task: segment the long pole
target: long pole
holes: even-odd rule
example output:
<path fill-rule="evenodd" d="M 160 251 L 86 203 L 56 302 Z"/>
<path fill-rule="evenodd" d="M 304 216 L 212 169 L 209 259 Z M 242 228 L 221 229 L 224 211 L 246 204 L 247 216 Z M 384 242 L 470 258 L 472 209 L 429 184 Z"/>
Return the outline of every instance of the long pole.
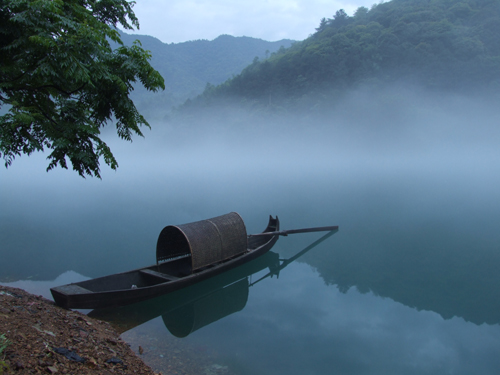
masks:
<path fill-rule="evenodd" d="M 291 234 L 302 233 L 314 232 L 327 231 L 338 230 L 339 226 L 325 226 L 325 227 L 303 228 L 304 229 L 283 230 L 281 231 L 267 232 L 256 234 L 248 235 L 251 236 L 275 235 L 289 236 L 287 235 Z"/>

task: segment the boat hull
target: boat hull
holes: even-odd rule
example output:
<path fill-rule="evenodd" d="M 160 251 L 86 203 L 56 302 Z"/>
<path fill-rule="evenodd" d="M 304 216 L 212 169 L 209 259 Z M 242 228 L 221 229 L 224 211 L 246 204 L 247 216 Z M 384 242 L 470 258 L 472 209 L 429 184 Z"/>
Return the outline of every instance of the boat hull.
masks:
<path fill-rule="evenodd" d="M 241 255 L 190 274 L 179 277 L 173 274 L 172 269 L 177 268 L 182 268 L 182 260 L 178 260 L 179 267 L 174 266 L 176 262 L 159 264 L 130 271 L 57 287 L 50 289 L 56 304 L 64 308 L 83 309 L 91 309 L 123 306 L 134 303 L 143 301 L 187 287 L 232 269 L 259 257 L 269 251 L 274 245 L 278 239 L 279 235 L 271 235 L 265 238 Z M 279 230 L 279 220 L 271 218 L 265 232 Z M 164 271 L 170 268 L 169 273 Z"/>

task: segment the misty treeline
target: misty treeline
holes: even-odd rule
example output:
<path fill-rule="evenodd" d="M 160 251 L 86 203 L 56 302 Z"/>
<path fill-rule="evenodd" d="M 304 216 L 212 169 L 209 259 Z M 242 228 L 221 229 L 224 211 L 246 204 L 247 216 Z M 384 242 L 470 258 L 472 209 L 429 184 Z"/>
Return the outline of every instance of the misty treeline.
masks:
<path fill-rule="evenodd" d="M 369 9 L 365 7 L 358 8 L 353 16 L 349 16 L 342 10 L 337 11 L 331 19 L 323 18 L 313 34 L 304 41 L 296 43 L 287 49 L 281 49 L 262 61 L 257 58 L 238 75 L 217 86 L 208 85 L 204 93 L 194 101 L 186 103 L 185 107 L 192 108 L 194 103 L 201 104 L 229 98 L 266 106 L 279 105 L 289 107 L 301 104 L 310 108 L 318 105 L 318 101 L 327 101 L 347 89 L 362 86 L 376 88 L 383 85 L 401 82 L 417 85 L 424 88 L 463 91 L 486 88 L 496 91 L 500 86 L 500 0 L 393 0 L 388 2 L 374 5 Z"/>
<path fill-rule="evenodd" d="M 152 51 L 151 63 L 167 82 L 165 90 L 160 93 L 149 93 L 139 85 L 135 89 L 132 97 L 143 115 L 150 119 L 161 119 L 170 111 L 171 107 L 176 106 L 202 93 L 207 83 L 218 84 L 239 73 L 249 64 L 256 55 L 264 58 L 271 53 L 277 51 L 281 46 L 288 47 L 292 44 L 293 40 L 283 40 L 271 42 L 249 37 L 235 37 L 228 35 L 222 35 L 213 40 L 198 40 L 179 43 L 164 43 L 154 37 L 143 35 L 131 35 L 121 32 L 120 36 L 125 45 L 132 46 L 136 39 L 140 40 L 142 47 L 147 50 Z"/>

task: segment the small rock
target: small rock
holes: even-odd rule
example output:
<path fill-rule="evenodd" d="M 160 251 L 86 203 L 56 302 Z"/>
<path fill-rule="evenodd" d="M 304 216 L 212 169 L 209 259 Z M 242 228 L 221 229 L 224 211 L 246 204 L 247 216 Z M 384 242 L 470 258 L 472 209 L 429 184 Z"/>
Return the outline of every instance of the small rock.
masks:
<path fill-rule="evenodd" d="M 52 373 L 53 374 L 58 372 L 57 368 L 54 366 L 51 366 L 47 367 L 47 370 L 50 372 L 48 373 Z"/>
<path fill-rule="evenodd" d="M 113 357 L 109 359 L 105 362 L 107 363 L 114 364 L 123 364 L 123 361 L 120 359 L 116 357 Z"/>
<path fill-rule="evenodd" d="M 95 365 L 99 365 L 98 364 L 96 360 L 96 359 L 93 358 L 89 358 L 89 362 Z"/>
<path fill-rule="evenodd" d="M 81 357 L 77 354 L 76 353 L 65 348 L 53 348 L 54 352 L 55 352 L 64 356 L 68 359 L 72 361 L 83 363 L 86 361 L 85 359 Z"/>

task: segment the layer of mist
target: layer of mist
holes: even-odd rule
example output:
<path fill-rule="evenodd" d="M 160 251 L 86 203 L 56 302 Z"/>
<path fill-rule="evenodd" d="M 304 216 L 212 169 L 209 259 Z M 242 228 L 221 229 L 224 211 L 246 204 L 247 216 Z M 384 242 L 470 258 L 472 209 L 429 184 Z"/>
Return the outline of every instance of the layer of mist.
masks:
<path fill-rule="evenodd" d="M 104 133 L 121 166 L 115 173 L 103 165 L 102 180 L 81 178 L 74 171 L 58 170 L 45 173 L 47 162 L 42 154 L 17 158 L 9 169 L 0 171 L 1 189 L 0 236 L 2 263 L 10 266 L 0 269 L 0 281 L 25 279 L 52 280 L 69 269 L 91 278 L 155 263 L 156 237 L 165 225 L 186 223 L 236 211 L 244 217 L 249 234 L 262 230 L 269 214 L 279 215 L 284 229 L 338 224 L 342 228 L 335 238 L 338 248 L 332 257 L 320 258 L 310 255 L 303 259 L 316 266 L 325 282 L 338 284 L 342 291 L 354 286 L 396 299 L 404 298 L 404 289 L 396 292 L 372 279 L 378 271 L 388 273 L 393 286 L 401 275 L 398 264 L 383 268 L 396 254 L 407 253 L 411 259 L 426 255 L 439 271 L 445 269 L 457 246 L 457 237 L 462 242 L 459 271 L 451 279 L 457 280 L 470 258 L 487 259 L 477 264 L 500 264 L 497 254 L 499 239 L 494 223 L 499 220 L 500 202 L 498 190 L 500 165 L 498 111 L 494 98 L 486 96 L 462 96 L 397 87 L 377 91 L 353 90 L 326 112 L 296 114 L 250 111 L 241 107 L 214 108 L 166 123 L 153 123 L 151 131 L 129 143 L 118 140 L 111 126 Z M 487 278 L 476 268 L 467 274 L 475 288 L 500 285 L 498 277 L 489 274 Z M 471 314 L 453 309 L 441 312 L 443 316 L 466 315 L 473 321 L 500 322 L 495 314 Z M 428 309 L 441 308 L 427 301 L 415 302 L 412 296 L 406 304 Z M 422 281 L 417 277 L 404 282 L 411 286 Z M 437 297 L 448 294 L 447 286 L 443 284 Z M 297 248 L 305 243 L 305 237 L 295 238 Z M 443 249 L 439 256 L 432 258 L 434 248 Z M 436 280 L 438 271 L 434 270 L 431 279 Z M 428 285 L 416 289 L 425 292 Z M 352 270 L 347 276 L 341 269 Z M 491 296 L 480 301 L 483 306 Z M 368 260 L 359 268 L 359 261 Z"/>

